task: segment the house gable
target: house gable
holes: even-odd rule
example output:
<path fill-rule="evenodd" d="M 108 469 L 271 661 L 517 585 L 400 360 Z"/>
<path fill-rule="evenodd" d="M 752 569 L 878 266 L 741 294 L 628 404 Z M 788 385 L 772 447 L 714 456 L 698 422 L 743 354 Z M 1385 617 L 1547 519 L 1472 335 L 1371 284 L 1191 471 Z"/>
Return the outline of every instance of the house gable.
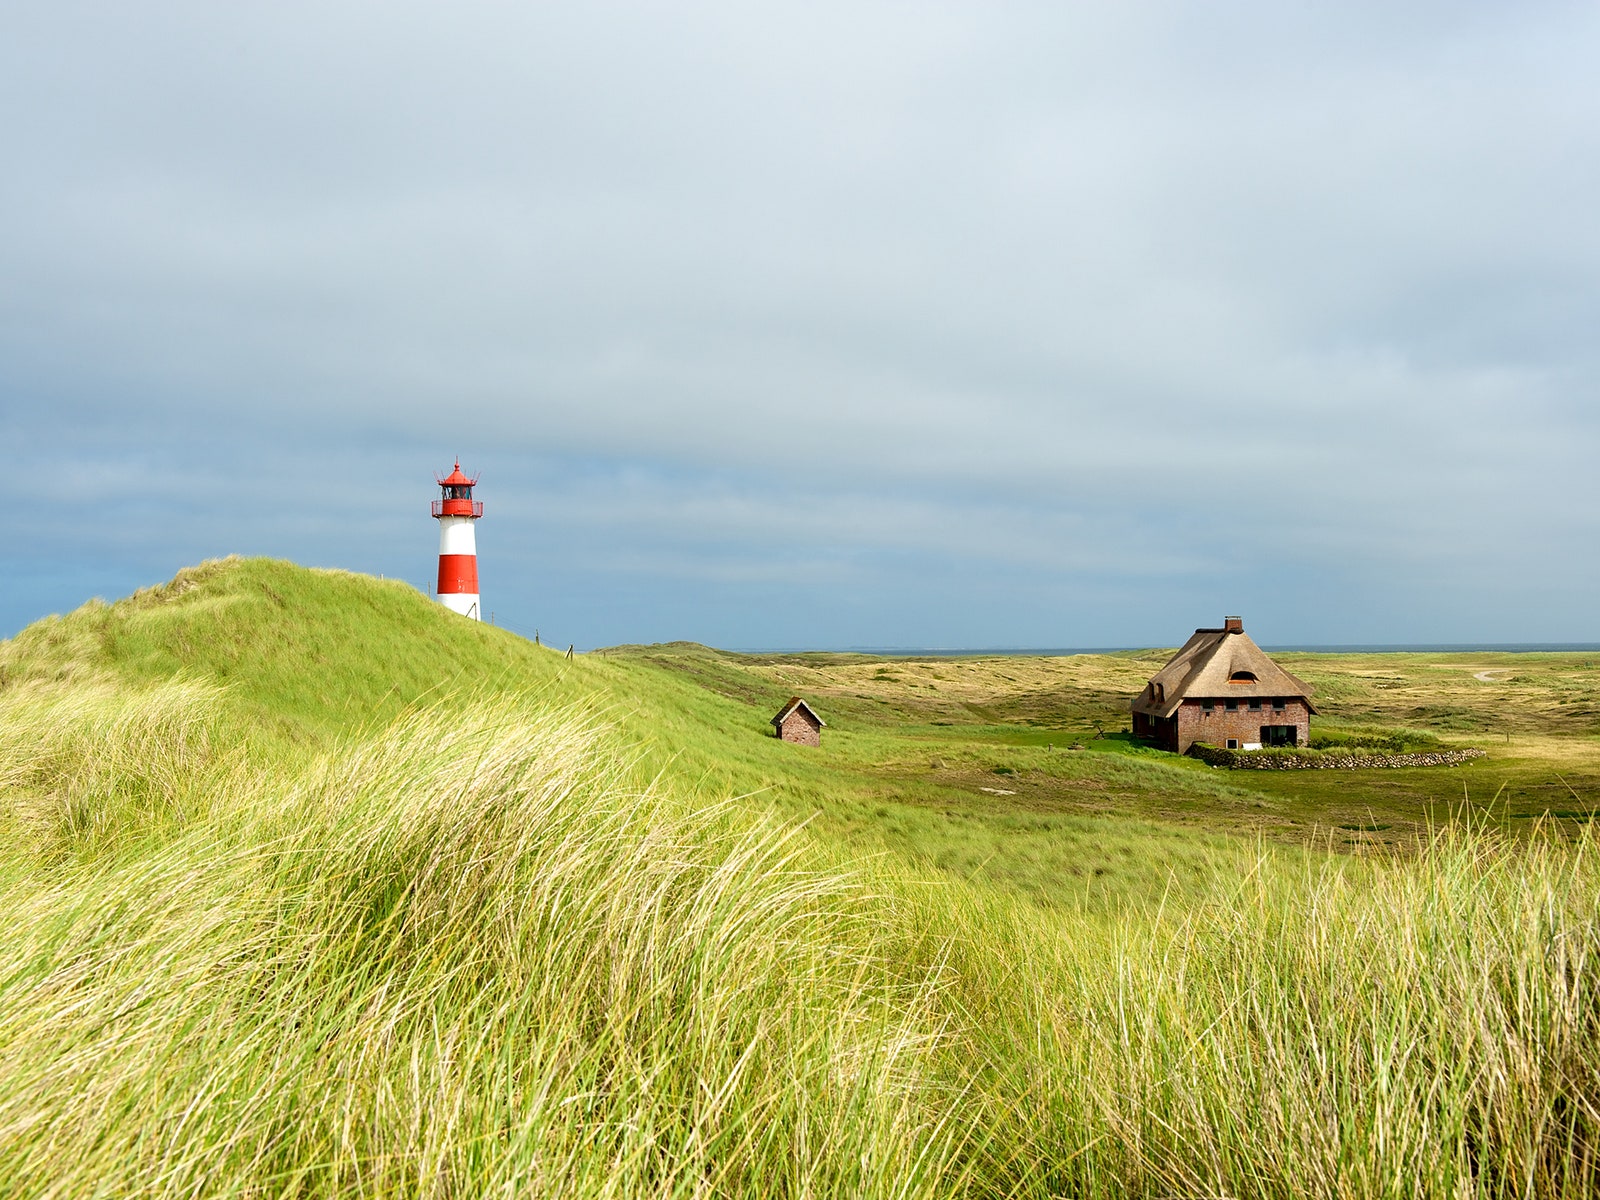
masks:
<path fill-rule="evenodd" d="M 820 746 L 820 731 L 826 724 L 805 701 L 793 696 L 771 721 L 776 737 L 786 742 L 815 746 Z"/>

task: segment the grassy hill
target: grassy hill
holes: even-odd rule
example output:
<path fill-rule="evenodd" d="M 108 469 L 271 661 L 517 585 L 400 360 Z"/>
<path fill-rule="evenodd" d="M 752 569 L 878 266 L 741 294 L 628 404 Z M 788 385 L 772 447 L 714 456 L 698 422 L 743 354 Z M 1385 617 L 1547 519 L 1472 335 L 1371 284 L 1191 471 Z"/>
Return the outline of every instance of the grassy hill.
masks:
<path fill-rule="evenodd" d="M 1360 803 L 1271 789 L 1087 732 L 1140 660 L 914 664 L 821 656 L 747 658 L 689 646 L 634 648 L 571 659 L 445 612 L 405 585 L 254 559 L 185 570 L 171 584 L 42 622 L 0 648 L 0 1195 L 1354 1196 L 1589 1195 L 1600 1180 L 1600 881 L 1587 824 L 1551 822 L 1511 839 L 1495 825 L 1447 826 L 1413 854 L 1355 856 L 1301 849 L 1289 825 L 1315 806 Z M 820 753 L 765 737 L 765 719 L 793 689 L 815 695 L 832 723 Z M 1373 718 L 1355 682 L 1334 721 Z"/>
<path fill-rule="evenodd" d="M 64 617 L 50 617 L 27 628 L 0 649 L 0 664 L 9 683 L 107 681 L 130 687 L 157 685 L 178 677 L 224 686 L 229 717 L 297 743 L 345 733 L 355 724 L 385 721 L 424 697 L 470 687 L 534 689 L 557 681 L 563 670 L 559 656 L 484 624 L 438 620 L 437 608 L 407 584 L 334 571 L 304 569 L 281 561 L 226 559 L 186 569 L 169 582 L 110 605 L 95 601 Z"/>
<path fill-rule="evenodd" d="M 1237 876 L 1251 868 L 1256 847 L 1171 819 L 1176 806 L 1208 814 L 1261 810 L 1260 800 L 1191 763 L 1109 742 L 1116 755 L 1067 755 L 1073 734 L 1061 735 L 1061 754 L 989 726 L 933 726 L 922 715 L 864 701 L 865 714 L 829 695 L 831 728 L 821 753 L 802 753 L 771 738 L 767 722 L 799 680 L 764 672 L 771 662 L 685 645 L 614 651 L 571 658 L 485 624 L 453 620 L 407 584 L 262 560 L 226 560 L 183 571 L 169 584 L 40 622 L 0 648 L 0 670 L 11 683 L 150 689 L 176 680 L 222 689 L 206 720 L 252 760 L 265 762 L 328 746 L 351 731 L 380 729 L 420 704 L 456 714 L 497 695 L 550 705 L 583 703 L 625 735 L 641 781 L 667 770 L 711 795 L 748 797 L 746 805 L 812 824 L 830 844 L 846 845 L 855 857 L 886 851 L 942 875 L 981 876 L 1045 902 L 1096 912 L 1205 883 L 1218 868 Z M 1046 778 L 1094 797 L 1088 811 L 1055 812 L 995 795 Z"/>

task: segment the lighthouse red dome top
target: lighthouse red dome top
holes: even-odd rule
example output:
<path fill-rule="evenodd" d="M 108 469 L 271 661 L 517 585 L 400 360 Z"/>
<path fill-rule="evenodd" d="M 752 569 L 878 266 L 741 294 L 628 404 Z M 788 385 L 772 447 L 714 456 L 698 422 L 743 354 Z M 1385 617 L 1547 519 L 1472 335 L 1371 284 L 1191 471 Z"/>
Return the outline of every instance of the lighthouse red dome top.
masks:
<path fill-rule="evenodd" d="M 472 500 L 472 489 L 478 482 L 477 477 L 469 477 L 463 473 L 457 459 L 449 476 L 436 476 L 436 480 L 442 490 L 442 497 L 432 503 L 432 516 L 437 517 L 459 517 L 478 518 L 482 516 L 483 509 L 482 502 Z"/>

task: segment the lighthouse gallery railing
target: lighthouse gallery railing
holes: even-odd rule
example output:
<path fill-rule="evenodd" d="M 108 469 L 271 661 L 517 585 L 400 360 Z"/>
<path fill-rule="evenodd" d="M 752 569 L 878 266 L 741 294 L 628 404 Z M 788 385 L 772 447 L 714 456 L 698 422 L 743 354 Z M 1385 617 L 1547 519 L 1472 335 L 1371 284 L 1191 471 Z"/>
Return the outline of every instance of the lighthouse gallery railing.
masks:
<path fill-rule="evenodd" d="M 437 518 L 444 515 L 459 516 L 470 516 L 476 518 L 481 518 L 483 514 L 483 502 L 479 501 L 449 500 L 433 500 L 432 505 L 432 516 Z M 466 509 L 470 504 L 470 514 Z"/>

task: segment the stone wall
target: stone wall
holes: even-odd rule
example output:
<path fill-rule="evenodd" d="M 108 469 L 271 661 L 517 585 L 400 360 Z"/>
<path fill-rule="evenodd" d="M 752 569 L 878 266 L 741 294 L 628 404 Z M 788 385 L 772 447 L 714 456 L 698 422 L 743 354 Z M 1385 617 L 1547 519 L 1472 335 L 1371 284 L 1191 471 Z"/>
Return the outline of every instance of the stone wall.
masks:
<path fill-rule="evenodd" d="M 1197 742 L 1186 751 L 1191 756 L 1215 766 L 1237 769 L 1282 770 L 1311 769 L 1365 769 L 1440 766 L 1455 766 L 1485 756 L 1485 751 L 1473 748 L 1400 754 L 1322 753 L 1297 753 L 1293 751 L 1261 751 L 1251 752 L 1223 749 Z"/>

